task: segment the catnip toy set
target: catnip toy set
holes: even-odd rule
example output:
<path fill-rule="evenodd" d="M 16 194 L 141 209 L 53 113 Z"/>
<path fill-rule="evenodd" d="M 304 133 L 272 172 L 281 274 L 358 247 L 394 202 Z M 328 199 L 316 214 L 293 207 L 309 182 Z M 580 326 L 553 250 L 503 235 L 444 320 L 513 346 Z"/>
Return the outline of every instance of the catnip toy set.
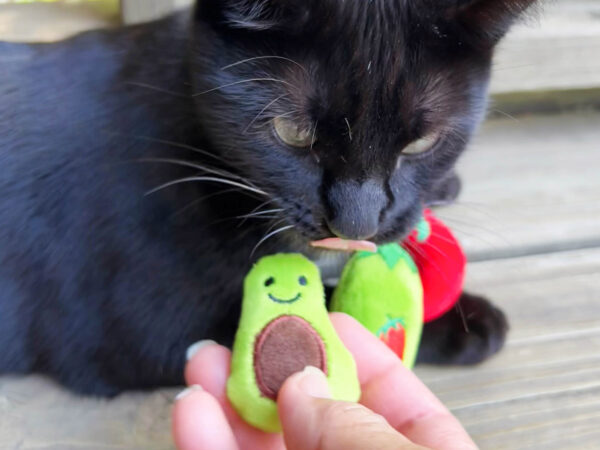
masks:
<path fill-rule="evenodd" d="M 310 365 L 320 369 L 327 375 L 333 399 L 357 402 L 360 396 L 360 388 L 353 358 L 337 335 L 328 317 L 323 286 L 318 268 L 301 254 L 280 254 L 265 257 L 258 261 L 245 279 L 241 317 L 233 348 L 231 374 L 227 386 L 227 397 L 240 416 L 250 424 L 266 432 L 276 432 L 280 430 L 276 401 L 278 391 L 288 377 Z M 454 306 L 462 289 L 466 259 L 460 246 L 448 228 L 430 212 L 426 211 L 418 227 L 404 242 L 377 247 L 371 244 L 355 252 L 346 265 L 332 299 L 330 310 L 350 314 L 390 347 L 407 367 L 412 367 L 417 355 L 423 324 L 438 318 Z M 327 240 L 314 245 L 347 250 L 354 248 L 352 244 L 339 240 Z"/>

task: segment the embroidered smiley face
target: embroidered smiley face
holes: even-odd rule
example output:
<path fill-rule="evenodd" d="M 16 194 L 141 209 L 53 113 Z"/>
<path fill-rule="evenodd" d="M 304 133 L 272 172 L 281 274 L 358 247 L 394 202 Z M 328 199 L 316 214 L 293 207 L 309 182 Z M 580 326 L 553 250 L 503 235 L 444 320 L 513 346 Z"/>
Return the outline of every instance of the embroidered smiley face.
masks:
<path fill-rule="evenodd" d="M 281 298 L 277 296 L 270 292 L 268 294 L 269 299 L 277 303 L 288 304 L 294 303 L 300 299 L 303 294 L 299 291 L 296 295 L 290 298 Z M 309 283 L 305 275 L 300 275 L 298 278 L 298 285 L 301 287 L 305 286 Z M 266 287 L 274 286 L 276 282 L 275 278 L 271 276 L 264 283 Z"/>
<path fill-rule="evenodd" d="M 302 316 L 309 313 L 317 306 L 322 307 L 324 300 L 324 293 L 318 269 L 314 264 L 301 255 L 291 254 L 277 255 L 260 260 L 253 268 L 246 280 L 244 286 L 246 295 L 251 295 L 254 301 L 266 301 L 271 305 L 263 305 L 267 311 L 275 317 L 282 314 L 294 314 Z"/>

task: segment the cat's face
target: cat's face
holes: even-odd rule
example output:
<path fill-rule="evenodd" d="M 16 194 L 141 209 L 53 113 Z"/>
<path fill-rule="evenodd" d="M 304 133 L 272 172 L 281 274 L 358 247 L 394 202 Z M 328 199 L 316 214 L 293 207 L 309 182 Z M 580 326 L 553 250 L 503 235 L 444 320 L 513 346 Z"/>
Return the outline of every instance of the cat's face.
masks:
<path fill-rule="evenodd" d="M 221 155 L 234 163 L 241 174 L 276 200 L 268 208 L 282 208 L 285 221 L 308 239 L 336 236 L 385 242 L 399 239 L 413 227 L 430 195 L 451 170 L 483 116 L 493 47 L 516 18 L 534 0 L 419 1 L 385 0 L 205 0 L 197 7 L 192 69 L 202 125 Z"/>

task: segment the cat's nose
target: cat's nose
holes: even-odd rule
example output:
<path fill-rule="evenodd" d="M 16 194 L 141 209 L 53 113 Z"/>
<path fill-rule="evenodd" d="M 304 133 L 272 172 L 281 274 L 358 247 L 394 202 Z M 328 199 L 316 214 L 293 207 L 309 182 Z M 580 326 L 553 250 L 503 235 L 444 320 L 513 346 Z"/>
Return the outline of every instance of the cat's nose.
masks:
<path fill-rule="evenodd" d="M 387 203 L 387 197 L 381 185 L 374 181 L 369 180 L 363 183 L 352 181 L 337 182 L 328 190 L 327 197 L 329 212 L 326 222 L 332 233 L 341 238 L 360 240 L 371 238 L 377 234 L 381 213 Z"/>

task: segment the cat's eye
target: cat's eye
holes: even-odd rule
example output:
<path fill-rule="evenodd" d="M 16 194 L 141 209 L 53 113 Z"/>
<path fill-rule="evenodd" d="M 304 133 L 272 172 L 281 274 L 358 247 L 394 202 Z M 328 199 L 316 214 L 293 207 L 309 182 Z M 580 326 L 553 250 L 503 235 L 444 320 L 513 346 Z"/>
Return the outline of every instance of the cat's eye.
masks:
<path fill-rule="evenodd" d="M 433 148 L 438 139 L 438 133 L 433 133 L 422 138 L 416 140 L 412 142 L 403 149 L 401 153 L 404 155 L 419 155 L 425 153 Z"/>
<path fill-rule="evenodd" d="M 314 130 L 306 128 L 291 120 L 283 117 L 274 118 L 273 125 L 275 132 L 282 142 L 293 147 L 302 148 L 311 146 L 315 141 L 315 137 Z"/>

